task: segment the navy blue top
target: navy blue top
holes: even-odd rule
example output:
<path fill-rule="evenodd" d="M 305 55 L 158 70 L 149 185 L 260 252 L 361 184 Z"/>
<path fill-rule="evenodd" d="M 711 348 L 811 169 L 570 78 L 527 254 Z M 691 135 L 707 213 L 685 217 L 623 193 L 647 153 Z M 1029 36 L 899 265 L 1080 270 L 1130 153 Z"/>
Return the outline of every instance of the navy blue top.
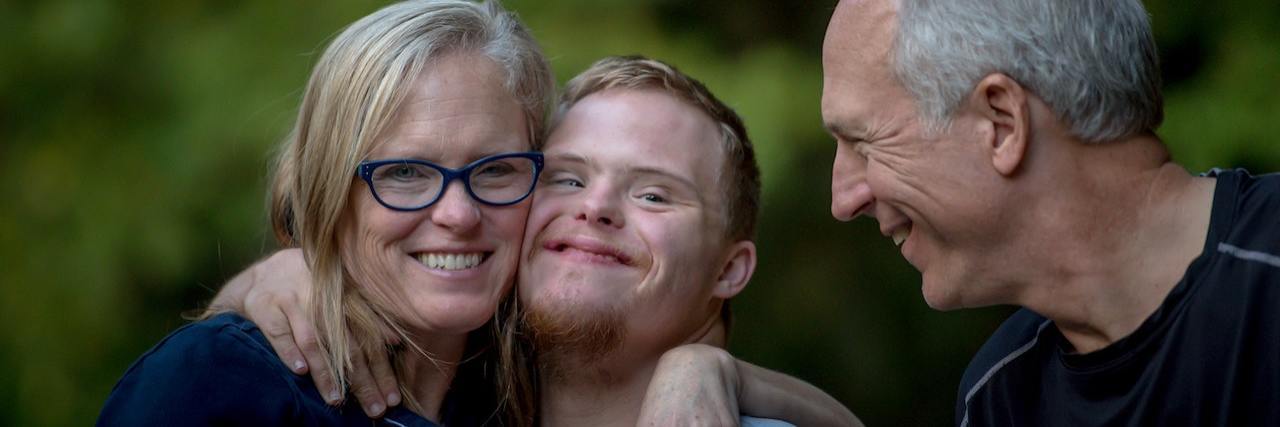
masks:
<path fill-rule="evenodd" d="M 1280 175 L 1251 176 L 1243 171 L 1213 171 L 1208 175 L 1217 177 L 1209 228 L 1203 253 L 1188 266 L 1184 276 L 1159 307 L 1136 331 L 1100 350 L 1079 355 L 1049 320 L 1024 308 L 1011 316 L 983 346 L 964 373 L 956 405 L 956 424 L 967 427 L 983 425 L 1086 426 L 1235 425 L 1280 425 Z"/>
<path fill-rule="evenodd" d="M 328 406 L 309 376 L 296 375 L 278 358 L 256 325 L 234 313 L 224 313 L 208 319 L 181 327 L 140 357 L 127 371 L 111 392 L 97 422 L 98 426 L 149 426 L 172 425 L 195 426 L 226 425 L 275 425 L 432 427 L 436 424 L 400 406 L 388 409 L 383 419 L 371 421 L 352 397 L 341 407 Z"/>

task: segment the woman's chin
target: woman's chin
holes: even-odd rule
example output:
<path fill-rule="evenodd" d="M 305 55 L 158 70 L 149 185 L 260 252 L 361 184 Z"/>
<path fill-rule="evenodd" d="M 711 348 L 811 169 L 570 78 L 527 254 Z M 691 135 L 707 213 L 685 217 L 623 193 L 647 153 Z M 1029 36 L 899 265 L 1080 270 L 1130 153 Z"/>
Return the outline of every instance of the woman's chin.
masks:
<path fill-rule="evenodd" d="M 414 329 L 429 334 L 464 335 L 483 326 L 494 317 L 496 303 L 456 303 L 454 304 L 433 304 L 416 306 L 417 315 L 409 318 L 414 319 L 409 326 Z"/>

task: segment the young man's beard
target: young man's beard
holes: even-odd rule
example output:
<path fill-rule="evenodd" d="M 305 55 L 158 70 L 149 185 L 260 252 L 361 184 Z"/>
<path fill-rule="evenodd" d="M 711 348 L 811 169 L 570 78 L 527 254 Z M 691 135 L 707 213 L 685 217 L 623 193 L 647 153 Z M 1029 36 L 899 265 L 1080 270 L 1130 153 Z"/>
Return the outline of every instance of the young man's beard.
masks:
<path fill-rule="evenodd" d="M 538 301 L 527 305 L 521 316 L 521 328 L 532 344 L 540 376 L 549 381 L 570 381 L 581 380 L 611 382 L 610 377 L 598 364 L 620 348 L 626 334 L 622 310 L 616 306 L 601 308 L 589 308 L 558 301 Z"/>

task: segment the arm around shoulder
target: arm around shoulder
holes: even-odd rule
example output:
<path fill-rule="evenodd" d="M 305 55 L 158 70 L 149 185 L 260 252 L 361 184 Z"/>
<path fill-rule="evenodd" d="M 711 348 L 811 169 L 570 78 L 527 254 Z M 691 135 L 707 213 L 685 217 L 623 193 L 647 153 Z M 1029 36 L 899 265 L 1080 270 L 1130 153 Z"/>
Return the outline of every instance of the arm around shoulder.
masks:
<path fill-rule="evenodd" d="M 852 412 L 822 390 L 796 378 L 740 361 L 721 348 L 702 344 L 689 344 L 672 349 L 662 356 L 651 380 L 641 413 L 640 425 L 681 425 L 698 420 L 702 421 L 711 420 L 713 424 L 736 424 L 740 414 L 786 421 L 795 425 L 858 426 L 863 425 Z"/>
<path fill-rule="evenodd" d="M 800 379 L 735 359 L 736 366 L 741 378 L 742 390 L 739 400 L 743 413 L 756 416 L 784 420 L 797 425 L 863 426 L 862 422 L 847 408 L 837 400 L 820 389 Z"/>

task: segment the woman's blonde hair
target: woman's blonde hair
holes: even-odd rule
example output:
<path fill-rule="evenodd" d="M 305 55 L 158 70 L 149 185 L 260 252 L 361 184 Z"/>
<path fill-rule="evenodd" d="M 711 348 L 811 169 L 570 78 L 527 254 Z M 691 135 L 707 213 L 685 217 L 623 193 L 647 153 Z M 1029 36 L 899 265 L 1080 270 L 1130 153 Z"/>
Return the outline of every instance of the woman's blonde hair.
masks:
<path fill-rule="evenodd" d="M 553 90 L 552 75 L 544 57 L 525 27 L 495 0 L 479 3 L 456 0 L 412 0 L 390 5 L 351 24 L 331 42 L 315 66 L 307 86 L 295 126 L 280 149 L 271 191 L 270 213 L 276 239 L 285 247 L 301 247 L 314 277 L 311 310 L 323 350 L 339 387 L 345 390 L 355 351 L 371 352 L 383 348 L 394 339 L 406 344 L 391 353 L 398 369 L 406 346 L 427 355 L 414 345 L 392 314 L 365 299 L 341 260 L 339 225 L 346 207 L 357 163 L 364 159 L 390 123 L 416 77 L 445 55 L 476 52 L 494 61 L 505 73 L 505 87 L 521 104 L 527 116 L 531 146 L 541 146 L 548 104 Z M 473 332 L 471 340 L 497 344 L 497 351 L 489 351 L 475 363 L 489 363 L 484 370 L 497 381 L 497 398 L 507 424 L 527 424 L 532 418 L 533 404 L 529 385 L 514 379 L 528 376 L 507 374 L 510 369 L 524 370 L 508 363 L 514 332 L 504 326 L 514 317 L 515 302 L 503 301 L 490 327 Z M 409 390 L 401 384 L 400 392 L 412 409 L 416 404 Z"/>

